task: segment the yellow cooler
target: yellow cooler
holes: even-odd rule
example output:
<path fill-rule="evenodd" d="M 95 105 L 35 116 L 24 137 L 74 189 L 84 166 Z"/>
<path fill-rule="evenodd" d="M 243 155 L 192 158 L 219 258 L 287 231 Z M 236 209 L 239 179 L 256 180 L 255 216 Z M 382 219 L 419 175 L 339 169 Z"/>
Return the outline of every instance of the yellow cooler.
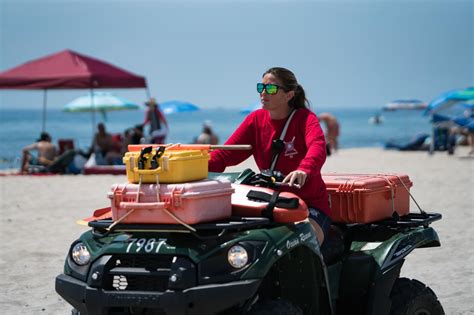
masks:
<path fill-rule="evenodd" d="M 126 174 L 130 183 L 139 183 L 141 175 L 141 183 L 157 183 L 157 174 L 159 183 L 180 183 L 201 180 L 207 178 L 208 174 L 208 166 L 209 154 L 207 150 L 165 150 L 160 156 L 155 158 L 156 152 L 152 152 L 144 156 L 140 151 L 128 152 L 124 156 L 123 161 L 126 166 Z"/>

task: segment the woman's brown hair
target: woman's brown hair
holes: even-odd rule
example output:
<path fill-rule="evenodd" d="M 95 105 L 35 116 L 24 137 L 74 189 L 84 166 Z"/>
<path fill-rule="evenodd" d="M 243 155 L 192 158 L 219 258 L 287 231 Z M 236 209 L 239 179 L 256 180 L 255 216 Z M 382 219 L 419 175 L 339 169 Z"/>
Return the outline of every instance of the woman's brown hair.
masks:
<path fill-rule="evenodd" d="M 282 89 L 286 91 L 286 92 L 290 91 L 294 91 L 295 93 L 294 97 L 288 102 L 289 106 L 296 109 L 301 108 L 309 107 L 309 103 L 305 96 L 305 92 L 302 86 L 298 83 L 296 78 L 293 72 L 285 68 L 279 67 L 274 67 L 269 69 L 264 73 L 262 77 L 263 77 L 267 74 L 271 74 L 279 80 L 282 85 Z"/>

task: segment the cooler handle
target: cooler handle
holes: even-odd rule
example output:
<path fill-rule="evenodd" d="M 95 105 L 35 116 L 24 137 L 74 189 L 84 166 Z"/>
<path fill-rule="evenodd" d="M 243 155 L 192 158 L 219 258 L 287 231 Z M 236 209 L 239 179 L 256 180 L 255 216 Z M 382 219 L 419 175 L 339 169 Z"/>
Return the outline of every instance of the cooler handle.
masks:
<path fill-rule="evenodd" d="M 160 165 L 159 167 L 155 169 L 151 169 L 145 170 L 138 169 L 138 167 L 134 167 L 134 172 L 135 172 L 140 175 L 152 175 L 163 172 L 162 171 L 162 167 Z"/>
<path fill-rule="evenodd" d="M 152 202 L 148 203 L 140 202 L 120 202 L 120 207 L 129 210 L 133 209 L 142 210 L 147 210 L 145 209 L 154 210 L 161 210 L 165 208 L 165 203 L 163 202 Z"/>

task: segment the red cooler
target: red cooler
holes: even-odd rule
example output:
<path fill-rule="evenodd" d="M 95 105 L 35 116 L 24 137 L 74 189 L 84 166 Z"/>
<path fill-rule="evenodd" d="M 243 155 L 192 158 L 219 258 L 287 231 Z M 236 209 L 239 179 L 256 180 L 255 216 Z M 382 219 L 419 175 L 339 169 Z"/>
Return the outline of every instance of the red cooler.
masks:
<path fill-rule="evenodd" d="M 410 201 L 409 190 L 413 184 L 407 175 L 401 174 L 335 174 L 323 174 L 322 176 L 327 188 L 329 194 L 331 211 L 331 219 L 336 222 L 347 223 L 368 223 L 392 217 L 394 212 L 401 216 L 409 213 L 409 207 Z"/>
<path fill-rule="evenodd" d="M 232 196 L 232 214 L 237 216 L 250 217 L 262 217 L 262 211 L 267 208 L 268 202 L 253 200 L 247 196 L 250 191 L 266 193 L 270 197 L 274 192 L 274 190 L 267 188 L 238 184 L 233 184 L 232 186 L 235 190 L 235 192 Z M 296 195 L 289 192 L 280 192 L 279 197 L 287 200 L 296 199 L 296 204 L 292 207 L 285 207 L 285 205 L 280 205 L 278 201 L 273 210 L 273 218 L 275 222 L 285 223 L 296 222 L 304 220 L 308 217 L 308 208 L 305 202 Z"/>

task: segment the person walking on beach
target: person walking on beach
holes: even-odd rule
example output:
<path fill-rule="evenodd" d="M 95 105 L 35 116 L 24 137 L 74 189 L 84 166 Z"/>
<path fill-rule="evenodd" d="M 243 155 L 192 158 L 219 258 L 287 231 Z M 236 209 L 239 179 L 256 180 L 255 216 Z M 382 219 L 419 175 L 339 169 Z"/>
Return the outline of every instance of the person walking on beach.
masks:
<path fill-rule="evenodd" d="M 340 134 L 340 128 L 339 123 L 336 118 L 336 117 L 328 113 L 320 113 L 318 116 L 319 120 L 324 122 L 326 126 L 326 140 L 328 141 L 329 145 L 330 151 L 333 152 L 337 151 L 339 147 L 338 144 L 338 138 Z"/>
<path fill-rule="evenodd" d="M 214 145 L 218 144 L 218 138 L 217 136 L 212 130 L 210 121 L 205 121 L 203 125 L 203 129 L 201 134 L 196 138 L 195 143 L 200 144 L 209 144 Z"/>
<path fill-rule="evenodd" d="M 252 144 L 252 151 L 241 151 L 219 150 L 212 151 L 209 162 L 209 171 L 218 172 L 223 172 L 227 166 L 237 165 L 253 155 L 260 170 L 270 169 L 274 152 L 278 152 L 278 159 L 274 169 L 286 174 L 283 182 L 288 183 L 290 187 L 282 187 L 281 191 L 289 191 L 296 194 L 305 201 L 309 208 L 309 218 L 321 245 L 330 226 L 328 195 L 320 171 L 326 159 L 326 145 L 324 135 L 316 115 L 307 108 L 308 104 L 303 87 L 298 83 L 294 74 L 288 69 L 277 67 L 267 70 L 263 75 L 262 83 L 257 83 L 257 91 L 260 95 L 262 107 L 248 115 L 224 144 Z M 289 121 L 284 138 L 279 140 L 287 121 Z M 302 188 L 297 188 L 297 184 Z"/>
<path fill-rule="evenodd" d="M 150 127 L 149 131 L 151 140 L 150 142 L 154 144 L 164 144 L 168 131 L 168 124 L 164 116 L 160 110 L 155 98 L 150 98 L 150 100 L 144 103 L 148 106 L 145 115 L 145 119 L 143 123 L 143 127 L 150 123 Z"/>
<path fill-rule="evenodd" d="M 46 167 L 52 164 L 57 154 L 57 150 L 55 146 L 51 143 L 51 136 L 46 132 L 42 132 L 38 140 L 34 143 L 24 147 L 22 150 L 22 154 L 21 173 L 28 173 L 28 167 L 31 165 L 37 165 Z M 36 157 L 32 155 L 30 151 L 36 151 L 38 152 Z"/>

